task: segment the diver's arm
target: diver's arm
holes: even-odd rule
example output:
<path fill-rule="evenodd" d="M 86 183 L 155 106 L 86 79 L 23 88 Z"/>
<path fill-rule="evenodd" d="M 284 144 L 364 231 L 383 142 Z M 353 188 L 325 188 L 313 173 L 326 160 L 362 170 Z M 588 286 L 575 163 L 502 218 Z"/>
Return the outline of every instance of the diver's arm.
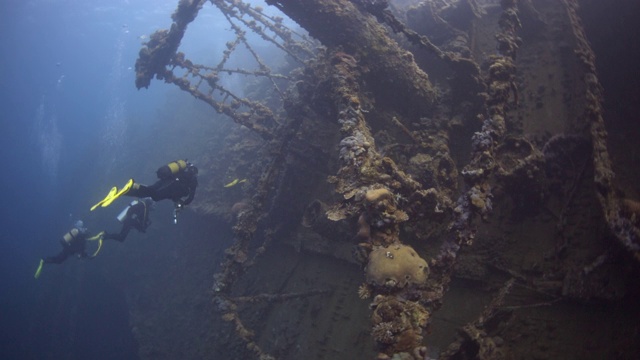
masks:
<path fill-rule="evenodd" d="M 87 258 L 89 256 L 86 252 L 86 248 L 87 242 L 90 237 L 90 233 L 86 230 L 81 236 L 81 237 L 77 239 L 79 248 L 77 253 L 79 257 L 83 258 Z"/>
<path fill-rule="evenodd" d="M 189 194 L 187 198 L 180 203 L 184 206 L 185 206 L 191 203 L 193 200 L 195 196 L 195 192 L 198 184 L 197 179 L 194 179 L 190 185 L 189 190 Z"/>

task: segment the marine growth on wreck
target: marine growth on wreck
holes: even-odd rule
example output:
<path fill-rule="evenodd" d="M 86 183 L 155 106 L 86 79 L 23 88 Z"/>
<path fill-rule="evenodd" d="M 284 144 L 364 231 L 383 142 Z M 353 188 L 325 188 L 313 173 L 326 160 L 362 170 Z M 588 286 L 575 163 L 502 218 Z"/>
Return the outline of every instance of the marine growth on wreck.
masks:
<path fill-rule="evenodd" d="M 210 170 L 194 207 L 201 214 L 227 220 L 235 237 L 210 285 L 217 318 L 235 334 L 230 358 L 287 359 L 314 358 L 439 359 L 491 358 L 569 358 L 574 348 L 560 343 L 567 336 L 548 313 L 577 303 L 621 300 L 634 291 L 640 252 L 639 204 L 617 180 L 608 150 L 602 91 L 593 53 L 580 18 L 579 0 L 434 0 L 420 1 L 320 0 L 267 0 L 265 8 L 237 0 L 181 0 L 173 14 L 171 28 L 154 33 L 140 51 L 136 67 L 136 87 L 163 86 L 155 79 L 179 87 L 238 125 L 226 137 L 220 154 L 212 154 L 200 168 Z M 234 36 L 214 63 L 196 64 L 180 51 L 181 39 L 204 6 L 220 10 Z M 317 274 L 299 264 L 280 276 L 307 280 L 302 288 L 284 282 L 261 293 L 251 292 L 250 280 L 277 258 L 282 245 L 308 257 L 322 256 Z M 472 311 L 458 320 L 448 338 L 436 337 L 460 304 L 460 281 L 473 290 L 464 290 L 465 296 L 477 294 Z M 224 79 L 241 76 L 246 85 L 242 94 L 227 87 Z M 631 345 L 607 343 L 624 358 L 637 350 Z M 531 349 L 542 332 L 557 334 L 542 348 Z M 238 67 L 232 60 L 238 54 L 254 63 L 252 68 Z M 355 276 L 334 271 L 341 266 L 358 269 Z M 265 48 L 282 60 L 275 65 L 263 52 Z M 280 333 L 268 329 L 277 329 L 286 317 L 288 328 Z M 630 330 L 619 329 L 621 336 L 639 337 Z M 295 302 L 301 306 L 291 306 L 289 319 L 281 312 Z M 247 180 L 224 187 L 231 178 Z M 337 284 L 350 282 L 347 292 Z"/>

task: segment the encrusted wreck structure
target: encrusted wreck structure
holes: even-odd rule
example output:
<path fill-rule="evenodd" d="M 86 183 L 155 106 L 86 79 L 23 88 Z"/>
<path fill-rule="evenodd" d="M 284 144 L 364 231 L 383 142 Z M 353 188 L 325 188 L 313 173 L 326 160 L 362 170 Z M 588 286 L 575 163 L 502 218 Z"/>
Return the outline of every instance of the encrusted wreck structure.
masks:
<path fill-rule="evenodd" d="M 227 146 L 198 166 L 214 174 L 204 178 L 194 208 L 200 213 L 230 221 L 235 237 L 211 283 L 215 313 L 235 334 L 216 340 L 237 358 L 346 358 L 408 359 L 525 358 L 538 351 L 542 357 L 565 357 L 576 348 L 550 343 L 562 341 L 565 331 L 531 312 L 575 302 L 618 301 L 631 295 L 640 254 L 638 189 L 623 188 L 634 180 L 617 181 L 609 153 L 602 105 L 603 97 L 594 57 L 579 16 L 578 0 L 433 0 L 421 1 L 333 0 L 269 0 L 265 9 L 237 0 L 181 0 L 169 29 L 155 32 L 140 52 L 136 67 L 138 88 L 148 87 L 154 78 L 176 85 L 239 125 L 226 138 Z M 203 6 L 215 6 L 228 22 L 235 39 L 228 42 L 218 64 L 195 64 L 179 51 L 180 40 Z M 438 320 L 438 313 L 455 314 L 456 295 L 449 295 L 452 288 L 479 299 L 467 301 L 475 306 L 445 341 L 434 337 L 439 327 L 452 327 Z M 282 280 L 269 280 L 280 285 L 251 285 L 275 263 L 284 247 L 294 250 L 298 260 L 280 268 Z M 257 49 L 255 42 L 267 43 L 282 55 L 282 61 L 274 66 Z M 242 76 L 250 86 L 241 95 L 225 86 L 225 77 Z M 233 66 L 232 56 L 240 51 L 256 65 L 252 69 Z M 530 347 L 544 332 L 557 334 L 541 348 Z M 638 349 L 609 343 L 623 357 Z M 247 179 L 230 191 L 221 185 L 234 178 Z M 454 279 L 465 281 L 470 290 L 454 285 Z M 272 14 L 275 7 L 290 20 Z M 292 19 L 302 28 L 293 29 Z"/>

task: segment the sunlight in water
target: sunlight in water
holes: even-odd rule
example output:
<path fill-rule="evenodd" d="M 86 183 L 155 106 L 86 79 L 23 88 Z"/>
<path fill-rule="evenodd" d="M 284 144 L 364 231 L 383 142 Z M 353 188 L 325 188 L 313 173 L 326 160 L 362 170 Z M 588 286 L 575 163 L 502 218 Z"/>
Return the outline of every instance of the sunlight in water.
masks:
<path fill-rule="evenodd" d="M 111 172 L 117 164 L 118 159 L 122 159 L 124 154 L 122 154 L 125 135 L 127 130 L 127 126 L 125 110 L 126 101 L 121 98 L 118 91 L 121 84 L 123 73 L 122 69 L 123 65 L 123 52 L 125 44 L 125 36 L 128 30 L 123 28 L 115 46 L 115 52 L 114 61 L 109 76 L 107 88 L 107 92 L 109 99 L 108 108 L 103 121 L 102 142 L 104 151 L 103 153 L 107 158 L 102 159 L 107 173 Z"/>
<path fill-rule="evenodd" d="M 35 127 L 38 145 L 40 149 L 43 169 L 50 181 L 55 181 L 57 177 L 58 169 L 61 153 L 62 136 L 58 128 L 56 115 L 46 114 L 44 97 L 43 96 L 37 110 Z"/>

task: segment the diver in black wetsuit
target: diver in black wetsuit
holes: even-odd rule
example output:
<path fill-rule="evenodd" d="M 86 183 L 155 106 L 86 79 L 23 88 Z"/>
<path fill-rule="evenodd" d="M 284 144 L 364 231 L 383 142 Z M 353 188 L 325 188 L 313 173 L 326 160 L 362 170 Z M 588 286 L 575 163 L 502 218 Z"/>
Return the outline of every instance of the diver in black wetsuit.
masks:
<path fill-rule="evenodd" d="M 118 220 L 122 222 L 122 227 L 119 233 L 113 233 L 105 232 L 104 239 L 111 239 L 123 242 L 126 238 L 130 230 L 134 228 L 140 232 L 145 233 L 151 222 L 148 215 L 154 206 L 154 201 L 148 197 L 139 200 L 135 200 L 118 216 Z"/>
<path fill-rule="evenodd" d="M 90 235 L 82 220 L 78 220 L 74 225 L 74 227 L 65 234 L 60 241 L 62 249 L 56 256 L 49 256 L 41 259 L 38 267 L 34 276 L 37 279 L 40 275 L 44 264 L 48 263 L 55 264 L 62 264 L 69 256 L 76 255 L 80 258 L 92 258 L 97 255 L 101 247 L 103 234 L 102 232 L 93 237 L 89 237 Z M 88 240 L 98 240 L 100 245 L 93 255 L 88 255 L 86 252 L 86 245 Z"/>
<path fill-rule="evenodd" d="M 177 215 L 184 207 L 193 201 L 198 183 L 197 179 L 198 171 L 197 167 L 186 160 L 177 160 L 159 168 L 156 173 L 159 180 L 149 186 L 136 183 L 131 179 L 119 190 L 114 186 L 106 197 L 91 207 L 91 212 L 98 207 L 107 207 L 114 201 L 123 195 L 141 198 L 149 197 L 155 201 L 169 199 L 174 202 L 173 221 L 177 224 Z"/>
<path fill-rule="evenodd" d="M 150 197 L 155 201 L 170 199 L 176 204 L 176 207 L 181 208 L 191 203 L 194 198 L 196 189 L 198 185 L 197 177 L 198 173 L 197 167 L 185 160 L 179 160 L 168 164 L 158 169 L 156 173 L 159 180 L 150 186 L 139 184 L 134 182 L 129 191 L 123 194 L 127 196 L 144 197 Z"/>
<path fill-rule="evenodd" d="M 43 258 L 44 263 L 50 263 L 61 264 L 70 256 L 76 254 L 81 258 L 88 257 L 86 250 L 86 242 L 89 235 L 87 230 L 84 226 L 83 221 L 77 221 L 72 229 L 64 235 L 60 241 L 62 248 L 61 252 L 56 255 Z"/>

